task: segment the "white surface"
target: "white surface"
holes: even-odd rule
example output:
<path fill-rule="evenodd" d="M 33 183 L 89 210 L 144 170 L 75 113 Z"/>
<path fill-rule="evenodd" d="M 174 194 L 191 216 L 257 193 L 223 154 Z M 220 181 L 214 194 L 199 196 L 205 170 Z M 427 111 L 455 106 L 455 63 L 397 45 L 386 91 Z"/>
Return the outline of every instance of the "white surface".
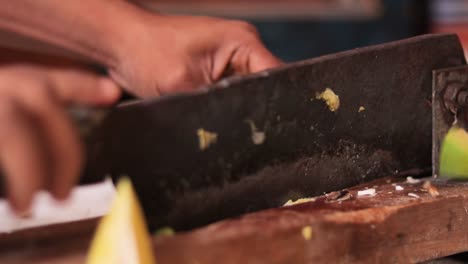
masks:
<path fill-rule="evenodd" d="M 64 202 L 58 202 L 52 199 L 50 195 L 45 192 L 38 193 L 33 203 L 31 210 L 32 214 L 30 218 L 18 218 L 12 213 L 6 200 L 0 199 L 0 233 L 38 226 L 50 224 L 90 218 L 103 215 L 107 212 L 115 192 L 114 187 L 110 179 L 104 182 L 92 185 L 76 187 L 72 192 L 68 200 Z"/>
<path fill-rule="evenodd" d="M 420 181 L 421 180 L 417 179 L 414 178 L 410 176 L 406 178 L 406 181 L 411 184 L 416 184 L 420 182 Z"/>

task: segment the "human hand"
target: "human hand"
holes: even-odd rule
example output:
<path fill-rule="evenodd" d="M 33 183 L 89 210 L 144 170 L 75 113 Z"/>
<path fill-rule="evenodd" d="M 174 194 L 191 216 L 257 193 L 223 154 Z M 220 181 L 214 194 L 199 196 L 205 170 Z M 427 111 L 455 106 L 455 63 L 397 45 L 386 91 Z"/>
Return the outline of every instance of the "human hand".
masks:
<path fill-rule="evenodd" d="M 33 56 L 28 56 L 28 60 L 17 56 L 10 56 L 15 53 L 14 52 L 3 53 L 0 62 L 0 162 L 2 166 L 8 198 L 14 210 L 20 214 L 26 214 L 35 192 L 41 189 L 49 190 L 56 198 L 61 199 L 67 196 L 79 175 L 83 159 L 83 152 L 78 133 L 64 110 L 65 105 L 73 103 L 92 105 L 110 104 L 118 99 L 120 92 L 116 84 L 107 78 L 98 76 L 84 67 L 72 67 L 63 63 L 55 64 L 45 64 Z M 10 58 L 4 58 L 7 53 Z"/>
<path fill-rule="evenodd" d="M 116 65 L 110 67 L 110 76 L 123 87 L 127 87 L 135 94 L 141 96 L 154 96 L 190 90 L 215 82 L 227 74 L 247 74 L 278 66 L 281 62 L 271 54 L 262 44 L 254 27 L 244 22 L 206 17 L 174 16 L 167 16 L 145 13 L 136 18 L 139 23 L 125 30 L 127 38 L 116 45 L 117 55 Z"/>

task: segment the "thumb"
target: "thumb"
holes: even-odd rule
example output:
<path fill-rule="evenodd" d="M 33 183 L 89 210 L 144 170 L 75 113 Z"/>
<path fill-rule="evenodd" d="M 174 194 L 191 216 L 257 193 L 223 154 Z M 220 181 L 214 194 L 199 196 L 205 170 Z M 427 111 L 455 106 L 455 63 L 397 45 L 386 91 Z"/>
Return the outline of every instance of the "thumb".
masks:
<path fill-rule="evenodd" d="M 121 91 L 117 85 L 110 79 L 87 70 L 81 69 L 63 69 L 65 70 L 60 70 L 54 74 L 53 78 L 54 88 L 58 96 L 60 101 L 95 105 L 96 104 L 109 104 L 115 102 L 120 96 Z"/>
<path fill-rule="evenodd" d="M 253 48 L 250 53 L 248 59 L 248 73 L 252 73 L 268 69 L 277 67 L 283 64 L 283 63 L 261 44 L 256 44 Z"/>
<path fill-rule="evenodd" d="M 283 64 L 279 59 L 274 56 L 271 52 L 264 47 L 260 41 L 239 47 L 234 51 L 223 71 L 222 77 L 227 77 L 232 75 L 253 73 L 267 69 L 277 67 Z"/>

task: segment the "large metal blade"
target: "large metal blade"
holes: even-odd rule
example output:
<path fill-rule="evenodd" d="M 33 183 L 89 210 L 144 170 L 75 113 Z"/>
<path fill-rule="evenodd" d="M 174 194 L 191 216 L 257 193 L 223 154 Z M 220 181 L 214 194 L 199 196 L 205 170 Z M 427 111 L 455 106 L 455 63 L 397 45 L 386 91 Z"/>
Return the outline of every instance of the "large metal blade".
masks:
<path fill-rule="evenodd" d="M 142 101 L 121 106 L 111 113 L 95 136 L 89 153 L 90 163 L 87 173 L 88 178 L 100 178 L 107 174 L 117 177 L 124 174 L 131 177 L 139 194 L 151 227 L 167 225 L 180 229 L 185 229 L 248 212 L 281 205 L 288 199 L 311 196 L 347 187 L 365 181 L 409 169 L 431 167 L 431 71 L 435 69 L 462 65 L 466 63 L 460 43 L 455 35 L 427 35 L 409 39 L 330 55 L 297 63 L 245 77 L 226 79 L 203 92 Z M 329 87 L 339 96 L 341 103 L 337 111 L 331 112 L 322 100 L 315 99 L 316 95 Z M 199 129 L 217 134 L 217 141 L 204 150 L 200 150 Z"/>

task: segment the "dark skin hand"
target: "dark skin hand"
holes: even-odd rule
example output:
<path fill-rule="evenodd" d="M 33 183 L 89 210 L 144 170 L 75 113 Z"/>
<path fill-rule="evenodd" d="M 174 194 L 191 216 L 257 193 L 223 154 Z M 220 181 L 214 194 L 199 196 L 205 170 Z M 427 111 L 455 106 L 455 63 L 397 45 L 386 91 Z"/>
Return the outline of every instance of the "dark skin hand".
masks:
<path fill-rule="evenodd" d="M 117 84 L 129 92 L 141 97 L 152 97 L 191 90 L 216 82 L 227 75 L 247 74 L 278 66 L 281 62 L 264 47 L 254 27 L 245 22 L 207 17 L 172 16 L 149 12 L 126 0 L 86 0 L 74 1 L 52 0 L 0 0 L 0 29 L 18 33 L 74 52 L 94 61 L 108 69 L 110 79 L 99 77 L 84 67 L 67 64 L 51 64 L 35 57 L 18 58 L 0 63 L 0 124 L 12 124 L 0 130 L 0 162 L 6 173 L 9 197 L 14 208 L 19 212 L 27 210 L 34 193 L 40 189 L 50 190 L 57 198 L 65 197 L 78 177 L 82 160 L 82 152 L 77 135 L 63 109 L 68 103 L 97 104 L 114 102 L 118 96 Z"/>
<path fill-rule="evenodd" d="M 175 16 L 161 16 L 149 15 L 144 17 L 141 28 L 143 31 L 138 42 L 131 42 L 128 47 L 122 47 L 119 63 L 110 68 L 111 77 L 124 87 L 132 87 L 132 92 L 141 96 L 148 96 L 161 95 L 192 90 L 204 85 L 211 84 L 228 75 L 241 75 L 260 71 L 280 65 L 280 61 L 276 58 L 263 46 L 256 30 L 253 26 L 245 22 L 205 17 Z M 125 54 L 132 54 L 125 58 Z"/>
<path fill-rule="evenodd" d="M 264 47 L 254 27 L 246 22 L 209 17 L 173 16 L 149 12 L 125 0 L 100 1 L 90 0 L 73 1 L 53 0 L 0 0 L 0 28 L 29 36 L 68 49 L 92 59 L 109 69 L 111 77 L 121 86 L 126 88 L 129 92 L 142 97 L 148 97 L 196 89 L 200 87 L 217 81 L 226 74 L 247 74 L 278 66 L 281 62 Z"/>
<path fill-rule="evenodd" d="M 5 177 L 8 198 L 14 210 L 20 215 L 26 213 L 35 192 L 41 189 L 49 190 L 57 199 L 66 199 L 80 172 L 83 159 L 83 150 L 78 134 L 64 108 L 71 103 L 87 105 L 106 105 L 114 102 L 120 97 L 120 91 L 116 84 L 108 78 L 99 76 L 82 65 L 73 65 L 65 61 L 47 59 L 18 52 L 1 50 L 1 54 L 8 54 L 8 58 L 4 55 L 0 61 L 0 129 L 0 160 Z"/>

